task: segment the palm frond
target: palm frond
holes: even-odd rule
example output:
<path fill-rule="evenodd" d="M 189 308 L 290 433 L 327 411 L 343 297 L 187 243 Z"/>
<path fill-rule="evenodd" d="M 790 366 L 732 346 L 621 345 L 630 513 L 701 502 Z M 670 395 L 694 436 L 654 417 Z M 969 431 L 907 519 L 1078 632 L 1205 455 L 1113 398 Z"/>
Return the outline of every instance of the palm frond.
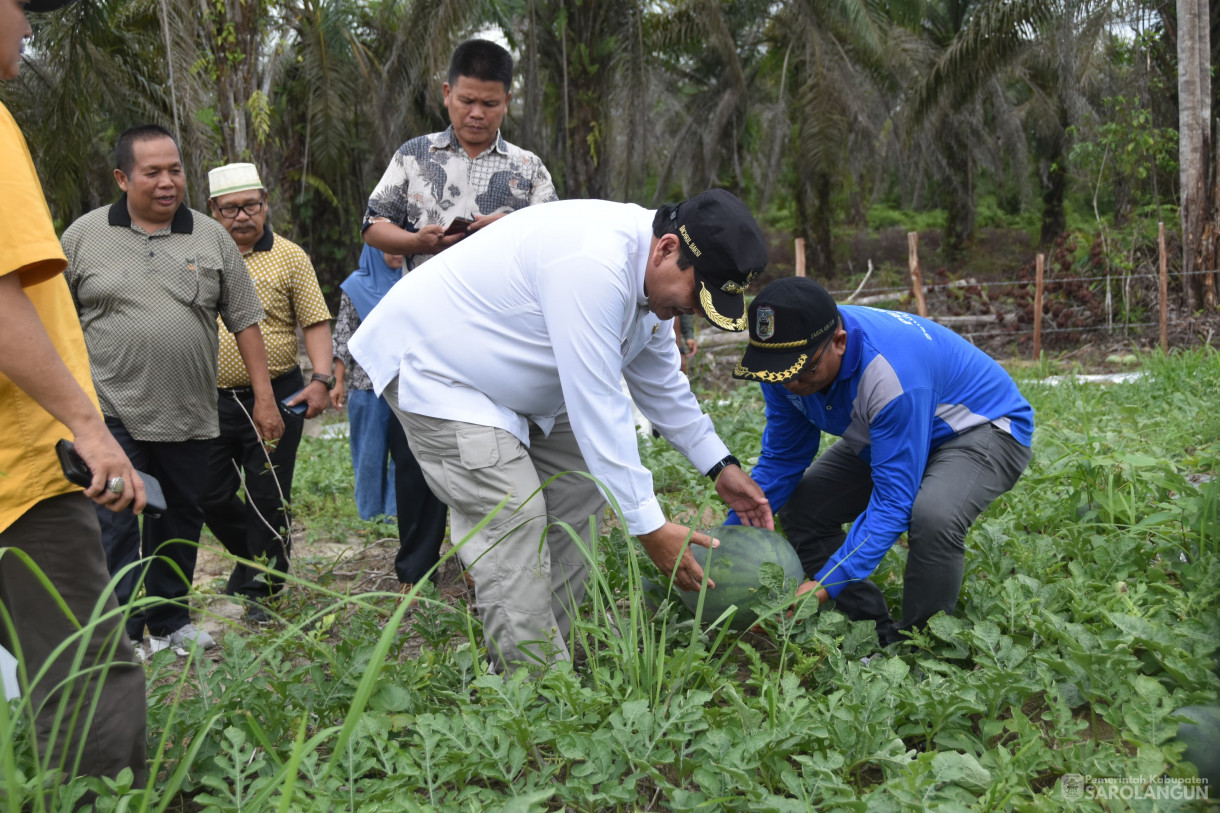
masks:
<path fill-rule="evenodd" d="M 972 14 L 928 74 L 917 86 L 913 95 L 912 113 L 917 122 L 925 118 L 939 103 L 958 108 L 974 95 L 1014 57 L 1020 49 L 1031 42 L 1036 29 L 1050 18 L 1052 7 L 1049 0 L 989 0 Z"/>

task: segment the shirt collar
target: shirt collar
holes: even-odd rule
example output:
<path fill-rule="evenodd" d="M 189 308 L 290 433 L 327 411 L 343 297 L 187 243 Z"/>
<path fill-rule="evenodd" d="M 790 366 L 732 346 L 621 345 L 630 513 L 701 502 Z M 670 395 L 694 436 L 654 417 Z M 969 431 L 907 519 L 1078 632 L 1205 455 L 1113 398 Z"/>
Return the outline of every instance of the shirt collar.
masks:
<path fill-rule="evenodd" d="M 645 291 L 645 277 L 651 249 L 653 235 L 652 226 L 655 211 L 641 209 L 637 226 L 636 267 L 636 288 L 637 304 L 641 307 L 648 307 L 648 298 Z"/>
<path fill-rule="evenodd" d="M 265 222 L 263 234 L 259 239 L 252 247 L 251 252 L 267 252 L 271 251 L 274 243 L 274 235 L 272 227 L 269 222 Z"/>
<path fill-rule="evenodd" d="M 857 371 L 862 355 L 863 338 L 856 321 L 844 308 L 840 307 L 839 311 L 842 327 L 848 334 L 847 342 L 835 382 L 849 380 Z"/>
<path fill-rule="evenodd" d="M 454 128 L 450 125 L 432 141 L 431 147 L 433 151 L 441 150 L 460 151 L 464 153 L 464 149 L 458 140 Z M 505 155 L 508 154 L 507 144 L 502 135 L 501 131 L 497 131 L 495 142 L 488 150 L 484 150 L 480 155 L 486 154 L 490 149 Z"/>
<path fill-rule="evenodd" d="M 112 204 L 108 213 L 108 222 L 110 226 L 131 228 L 132 221 L 128 207 L 128 199 L 127 194 L 123 193 L 116 203 Z M 184 200 L 175 212 L 170 228 L 171 233 L 182 234 L 193 234 L 193 215 Z"/>

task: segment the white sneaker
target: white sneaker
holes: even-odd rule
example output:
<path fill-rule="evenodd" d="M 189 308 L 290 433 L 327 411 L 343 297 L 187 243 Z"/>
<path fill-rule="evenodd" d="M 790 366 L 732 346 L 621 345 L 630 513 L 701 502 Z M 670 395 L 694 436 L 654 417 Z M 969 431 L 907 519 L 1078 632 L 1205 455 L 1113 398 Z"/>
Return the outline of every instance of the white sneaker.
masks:
<path fill-rule="evenodd" d="M 192 624 L 188 624 L 169 634 L 168 639 L 173 646 L 180 647 L 195 645 L 203 649 L 210 649 L 216 645 L 216 641 L 206 632 L 197 628 Z"/>
<path fill-rule="evenodd" d="M 208 633 L 199 629 L 192 624 L 188 624 L 165 636 L 149 635 L 149 650 L 152 655 L 171 646 L 178 657 L 187 657 L 187 647 L 196 646 L 202 649 L 208 649 L 215 646 L 216 642 Z"/>
<path fill-rule="evenodd" d="M 165 649 L 170 648 L 171 644 L 168 636 L 160 636 L 150 634 L 148 651 L 150 655 L 154 655 L 159 652 Z M 185 657 L 187 654 L 185 650 L 175 646 L 175 653 L 181 657 Z"/>
<path fill-rule="evenodd" d="M 142 664 L 146 661 L 146 655 L 141 640 L 131 639 L 130 643 L 134 651 L 136 661 Z"/>

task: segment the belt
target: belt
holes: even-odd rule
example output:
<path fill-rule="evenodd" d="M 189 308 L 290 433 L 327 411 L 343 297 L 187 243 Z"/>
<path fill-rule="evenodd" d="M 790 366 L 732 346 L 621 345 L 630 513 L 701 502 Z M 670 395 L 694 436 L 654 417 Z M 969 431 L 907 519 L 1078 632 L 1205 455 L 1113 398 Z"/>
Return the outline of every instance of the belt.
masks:
<path fill-rule="evenodd" d="M 231 394 L 235 396 L 253 396 L 254 392 L 252 386 L 240 386 L 238 387 L 218 387 L 218 391 L 223 394 Z M 295 374 L 300 375 L 301 371 L 299 366 L 298 366 L 272 379 L 271 380 L 272 387 Z"/>

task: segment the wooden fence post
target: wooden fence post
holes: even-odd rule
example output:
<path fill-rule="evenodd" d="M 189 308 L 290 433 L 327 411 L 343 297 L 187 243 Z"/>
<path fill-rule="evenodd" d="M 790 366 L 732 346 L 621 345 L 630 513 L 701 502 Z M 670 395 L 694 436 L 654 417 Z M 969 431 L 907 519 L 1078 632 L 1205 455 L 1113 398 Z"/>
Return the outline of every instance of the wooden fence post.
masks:
<path fill-rule="evenodd" d="M 1159 333 L 1162 352 L 1167 353 L 1168 349 L 1168 319 L 1167 296 L 1167 258 L 1165 240 L 1165 227 L 1163 221 L 1158 223 L 1159 273 Z"/>
<path fill-rule="evenodd" d="M 1039 253 L 1036 257 L 1036 270 L 1033 325 L 1033 359 L 1039 362 L 1041 355 L 1041 343 L 1044 272 L 1045 255 Z"/>
<path fill-rule="evenodd" d="M 908 233 L 909 265 L 913 295 L 916 301 L 918 316 L 927 317 L 927 305 L 922 282 L 920 266 L 918 255 L 918 232 L 913 231 Z"/>
<path fill-rule="evenodd" d="M 795 276 L 800 277 L 806 277 L 806 272 L 805 243 L 805 239 L 800 237 L 795 238 Z"/>

